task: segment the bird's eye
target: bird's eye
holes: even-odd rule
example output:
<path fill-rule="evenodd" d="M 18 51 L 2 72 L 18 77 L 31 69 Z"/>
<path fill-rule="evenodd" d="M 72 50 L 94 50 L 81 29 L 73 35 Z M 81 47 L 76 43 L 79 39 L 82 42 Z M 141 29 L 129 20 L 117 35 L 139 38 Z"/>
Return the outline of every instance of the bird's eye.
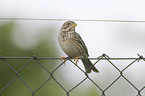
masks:
<path fill-rule="evenodd" d="M 70 25 L 70 23 L 67 24 Z"/>

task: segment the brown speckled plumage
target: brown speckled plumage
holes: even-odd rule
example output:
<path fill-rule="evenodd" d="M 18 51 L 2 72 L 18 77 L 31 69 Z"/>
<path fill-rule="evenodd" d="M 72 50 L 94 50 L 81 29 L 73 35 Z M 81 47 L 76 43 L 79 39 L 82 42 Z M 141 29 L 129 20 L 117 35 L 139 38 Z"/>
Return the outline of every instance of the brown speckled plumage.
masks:
<path fill-rule="evenodd" d="M 88 52 L 87 48 L 84 42 L 78 33 L 75 32 L 75 29 L 76 23 L 72 21 L 68 21 L 63 24 L 59 34 L 58 39 L 60 45 L 62 49 L 69 57 L 73 57 L 73 58 L 77 57 L 88 58 L 89 55 Z M 88 59 L 82 59 L 82 61 L 84 65 L 87 72 L 88 73 L 92 72 L 90 71 L 93 70 L 95 72 L 100 72 L 93 66 L 92 65 L 92 64 L 90 60 Z M 88 70 L 89 69 L 91 70 Z"/>

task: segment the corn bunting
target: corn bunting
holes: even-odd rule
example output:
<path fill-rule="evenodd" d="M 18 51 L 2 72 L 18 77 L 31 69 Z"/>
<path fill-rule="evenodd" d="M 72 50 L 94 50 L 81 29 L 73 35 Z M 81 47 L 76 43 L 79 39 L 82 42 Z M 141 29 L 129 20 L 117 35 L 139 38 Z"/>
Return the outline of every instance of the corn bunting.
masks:
<path fill-rule="evenodd" d="M 90 73 L 92 69 L 95 72 L 99 72 L 94 66 L 89 59 L 87 59 L 89 55 L 88 52 L 87 48 L 84 42 L 78 33 L 75 32 L 75 28 L 77 24 L 75 22 L 71 21 L 68 21 L 64 23 L 61 28 L 58 38 L 59 43 L 62 49 L 69 57 L 73 58 L 77 58 L 77 61 L 79 57 L 83 58 L 87 58 L 85 59 L 81 59 L 85 67 L 86 72 L 89 73 Z"/>

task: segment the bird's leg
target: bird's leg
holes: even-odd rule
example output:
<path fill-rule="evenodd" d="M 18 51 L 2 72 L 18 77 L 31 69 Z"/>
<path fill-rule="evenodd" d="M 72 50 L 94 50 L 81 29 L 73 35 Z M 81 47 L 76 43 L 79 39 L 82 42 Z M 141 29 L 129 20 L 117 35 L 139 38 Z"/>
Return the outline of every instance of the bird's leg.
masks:
<path fill-rule="evenodd" d="M 61 62 L 62 64 L 64 60 L 65 61 L 65 57 L 60 57 Z M 63 63 L 65 64 L 65 62 Z"/>
<path fill-rule="evenodd" d="M 78 59 L 83 56 L 79 56 L 77 57 L 76 58 L 75 56 L 74 61 L 76 60 L 76 66 L 78 61 L 79 63 Z"/>

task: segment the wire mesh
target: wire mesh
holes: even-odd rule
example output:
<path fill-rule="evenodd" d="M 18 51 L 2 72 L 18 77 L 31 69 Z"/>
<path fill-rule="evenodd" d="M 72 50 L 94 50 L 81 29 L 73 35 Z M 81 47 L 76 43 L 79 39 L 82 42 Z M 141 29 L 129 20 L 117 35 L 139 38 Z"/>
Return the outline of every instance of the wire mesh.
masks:
<path fill-rule="evenodd" d="M 38 57 L 34 56 L 30 57 L 0 57 L 0 61 L 4 62 L 2 63 L 0 63 L 0 67 L 4 64 L 12 70 L 15 74 L 13 78 L 2 88 L 0 90 L 0 96 L 4 96 L 3 94 L 4 90 L 6 90 L 12 83 L 18 79 L 26 86 L 29 91 L 31 91 L 31 96 L 36 96 L 36 93 L 45 85 L 51 80 L 55 81 L 61 88 L 64 92 L 66 95 L 64 96 L 71 96 L 70 93 L 79 86 L 84 83 L 84 81 L 88 80 L 95 86 L 97 90 L 101 92 L 101 96 L 109 96 L 105 94 L 107 93 L 107 91 L 112 86 L 122 78 L 136 91 L 136 96 L 143 96 L 142 93 L 145 88 L 145 84 L 143 88 L 139 88 L 126 77 L 123 73 L 136 62 L 140 62 L 140 60 L 141 60 L 145 61 L 145 58 L 142 58 L 144 57 L 138 54 L 139 57 L 137 58 L 111 58 L 108 56 L 104 54 L 96 58 L 88 58 L 95 61 L 94 65 L 98 64 L 100 61 L 104 60 L 106 61 L 117 70 L 118 73 L 119 71 L 119 76 L 117 76 L 115 80 L 111 82 L 110 83 L 105 89 L 103 88 L 96 82 L 79 66 L 71 59 L 67 58 L 57 66 L 51 71 L 40 62 L 40 60 L 59 60 L 59 58 L 53 57 Z M 54 75 L 55 73 L 66 61 L 69 61 L 77 67 L 85 76 L 82 80 L 78 81 L 80 82 L 74 85 L 76 86 L 72 86 L 69 90 L 60 82 L 59 81 Z M 35 63 L 39 64 L 42 68 L 44 70 L 50 75 L 45 82 L 44 82 L 38 86 L 35 90 L 28 85 L 26 81 L 22 78 L 21 71 L 25 69 L 27 65 L 28 65 L 33 61 L 35 61 Z M 6 61 L 9 59 L 17 60 L 15 59 L 26 60 L 26 59 L 28 60 L 22 67 L 17 70 L 14 68 L 13 68 L 11 64 Z M 121 70 L 111 61 L 116 60 L 118 61 L 123 60 L 123 61 L 127 60 L 131 60 L 133 61 L 126 66 L 126 67 Z M 0 78 L 4 78 L 2 77 L 0 77 Z M 81 59 L 80 57 L 79 59 Z M 87 57 L 86 59 L 88 59 Z"/>
<path fill-rule="evenodd" d="M 0 68 L 4 64 L 10 69 L 14 72 L 15 75 L 14 76 L 8 83 L 3 86 L 5 87 L 1 87 L 1 81 L 0 84 L 0 96 L 7 96 L 3 94 L 6 89 L 14 82 L 18 79 L 22 82 L 31 93 L 31 96 L 36 96 L 36 93 L 43 87 L 51 80 L 55 81 L 61 88 L 67 96 L 72 96 L 70 93 L 81 85 L 87 80 L 88 80 L 94 85 L 97 90 L 101 92 L 101 96 L 109 96 L 105 94 L 108 93 L 106 92 L 122 78 L 135 90 L 136 94 L 136 96 L 143 96 L 142 94 L 143 90 L 144 92 L 145 86 L 144 84 L 143 87 L 139 88 L 129 79 L 123 74 L 125 71 L 135 63 L 138 62 L 140 62 L 141 58 L 144 62 L 145 60 L 145 58 L 142 58 L 144 57 L 138 54 L 139 57 L 137 58 L 111 58 L 108 56 L 104 54 L 97 58 L 88 58 L 95 61 L 94 65 L 98 64 L 100 61 L 105 60 L 106 61 L 112 66 L 116 69 L 119 74 L 109 85 L 104 88 L 103 88 L 86 73 L 80 66 L 76 65 L 76 63 L 71 59 L 66 58 L 64 61 L 57 66 L 51 71 L 39 61 L 42 60 L 55 60 L 59 61 L 60 58 L 54 57 L 38 57 L 34 56 L 30 57 L 4 57 L 0 56 Z M 58 70 L 63 66 L 66 61 L 70 61 L 73 64 L 84 74 L 85 74 L 85 77 L 76 84 L 69 89 L 68 89 L 54 76 L 57 70 Z M 30 63 L 34 61 L 41 66 L 43 70 L 45 70 L 50 76 L 41 84 L 36 88 L 35 89 L 33 88 L 26 82 L 21 74 L 22 70 L 24 70 L 25 69 L 27 65 L 32 64 Z M 141 21 L 137 20 L 134 21 L 130 20 L 96 20 L 78 19 L 48 19 L 30 18 L 0 18 L 0 20 L 40 20 L 57 21 L 66 21 L 70 20 L 75 21 L 84 21 L 107 22 L 128 22 L 145 23 L 145 21 Z M 17 70 L 12 66 L 11 61 L 10 63 L 6 60 L 10 59 L 17 60 L 15 59 L 24 60 L 28 60 L 22 67 Z M 131 60 L 133 61 L 126 66 L 126 67 L 121 70 L 117 67 L 115 63 L 111 62 L 114 60 L 118 60 L 116 61 L 124 60 L 122 61 Z M 4 78 L 2 77 L 0 77 L 0 78 Z M 40 96 L 42 96 L 41 94 Z M 4 63 L 1 63 L 2 62 Z"/>

